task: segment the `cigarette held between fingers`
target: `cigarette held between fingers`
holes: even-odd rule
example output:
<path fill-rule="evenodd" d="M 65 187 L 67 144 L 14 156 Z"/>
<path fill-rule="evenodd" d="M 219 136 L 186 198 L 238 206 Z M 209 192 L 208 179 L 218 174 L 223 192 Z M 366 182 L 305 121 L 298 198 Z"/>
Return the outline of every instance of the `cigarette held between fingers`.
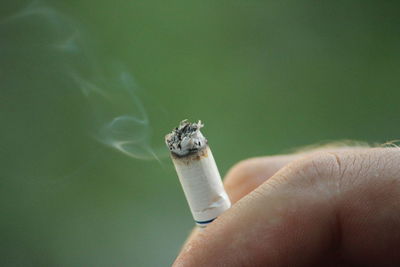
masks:
<path fill-rule="evenodd" d="M 212 153 L 205 138 L 199 130 L 203 126 L 200 121 L 197 123 L 190 123 L 185 120 L 169 134 L 166 137 L 166 143 L 170 150 L 172 159 L 185 195 L 195 222 L 198 226 L 203 227 L 210 223 L 222 213 L 230 207 L 231 203 L 224 189 L 219 172 Z"/>

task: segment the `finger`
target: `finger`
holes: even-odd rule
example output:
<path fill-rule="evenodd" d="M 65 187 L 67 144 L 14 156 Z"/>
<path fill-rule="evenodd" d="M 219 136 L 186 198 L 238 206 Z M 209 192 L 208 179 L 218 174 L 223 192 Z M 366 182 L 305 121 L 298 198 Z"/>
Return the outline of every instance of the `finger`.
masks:
<path fill-rule="evenodd" d="M 385 149 L 377 150 L 371 149 L 366 152 L 323 153 L 298 161 L 293 162 L 282 169 L 250 194 L 239 201 L 230 209 L 189 242 L 177 260 L 174 266 L 307 266 L 333 258 L 337 251 L 344 260 L 359 264 L 372 265 L 380 263 L 383 265 L 400 264 L 400 258 L 396 251 L 400 244 L 399 228 L 400 224 L 400 180 L 399 176 L 400 156 L 399 151 Z"/>
<path fill-rule="evenodd" d="M 230 169 L 224 180 L 224 187 L 232 203 L 233 204 L 252 191 L 286 165 L 294 160 L 302 157 L 302 154 L 295 154 L 291 155 L 285 155 L 251 158 L 240 162 Z"/>
<path fill-rule="evenodd" d="M 230 169 L 224 180 L 224 187 L 232 203 L 233 204 L 252 191 L 288 163 L 303 156 L 304 153 L 300 154 L 270 156 L 253 158 L 247 159 L 240 162 Z M 187 238 L 183 245 L 183 247 L 198 234 L 203 230 L 195 226 Z"/>
<path fill-rule="evenodd" d="M 285 166 L 291 162 L 316 153 L 320 153 L 325 151 L 334 152 L 332 153 L 339 152 L 361 150 L 366 149 L 366 147 L 330 147 L 326 146 L 326 147 L 315 148 L 311 150 L 304 151 L 294 154 L 258 157 L 252 158 L 244 160 L 238 163 L 230 169 L 224 180 L 224 186 L 232 204 L 233 204 L 251 192 Z M 196 226 L 184 243 L 184 245 L 196 236 L 199 232 Z"/>
<path fill-rule="evenodd" d="M 224 180 L 224 187 L 232 203 L 233 204 L 252 191 L 284 166 L 294 160 L 300 158 L 303 154 L 294 154 L 292 155 L 284 155 L 260 157 L 247 159 L 240 162 L 230 169 Z M 183 247 L 198 234 L 203 230 L 195 226 L 184 243 Z"/>
<path fill-rule="evenodd" d="M 337 153 L 335 152 L 356 151 L 368 149 L 365 147 L 322 147 L 311 150 L 293 154 L 261 157 L 247 159 L 240 162 L 231 168 L 225 177 L 224 184 L 225 189 L 232 203 L 233 204 L 246 195 L 255 189 L 286 165 L 293 161 L 316 153 L 329 152 Z"/>
<path fill-rule="evenodd" d="M 264 182 L 275 174 L 275 173 L 288 164 L 294 161 L 313 154 L 327 151 L 335 153 L 336 152 L 353 151 L 366 149 L 366 147 L 322 147 L 293 154 L 259 157 L 247 159 L 238 163 L 230 169 L 224 180 L 224 186 L 232 204 L 233 204 L 254 190 Z M 186 240 L 183 246 L 196 236 L 200 231 L 196 226 Z"/>

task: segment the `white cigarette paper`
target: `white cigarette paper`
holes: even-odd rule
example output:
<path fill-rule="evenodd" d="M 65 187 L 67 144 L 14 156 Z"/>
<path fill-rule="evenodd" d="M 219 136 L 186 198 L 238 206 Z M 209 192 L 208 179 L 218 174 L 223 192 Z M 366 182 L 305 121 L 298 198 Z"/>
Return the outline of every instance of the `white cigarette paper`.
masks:
<path fill-rule="evenodd" d="M 166 143 L 171 152 L 171 157 L 178 175 L 181 184 L 192 214 L 197 225 L 204 227 L 212 221 L 231 206 L 230 201 L 224 189 L 218 169 L 215 162 L 214 158 L 205 138 L 200 131 L 202 125 L 200 121 L 197 123 L 190 123 L 185 120 L 171 133 L 166 136 Z"/>

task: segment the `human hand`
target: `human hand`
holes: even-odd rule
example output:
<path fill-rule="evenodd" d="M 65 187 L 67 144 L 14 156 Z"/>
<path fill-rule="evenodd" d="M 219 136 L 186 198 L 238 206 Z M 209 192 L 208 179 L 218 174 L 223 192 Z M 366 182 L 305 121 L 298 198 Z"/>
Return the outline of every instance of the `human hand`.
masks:
<path fill-rule="evenodd" d="M 249 159 L 235 165 L 227 175 L 224 182 L 233 206 L 202 231 L 195 230 L 185 245 L 173 266 L 360 266 L 400 266 L 400 148 L 356 148 L 343 148 L 325 149 L 299 154 Z"/>

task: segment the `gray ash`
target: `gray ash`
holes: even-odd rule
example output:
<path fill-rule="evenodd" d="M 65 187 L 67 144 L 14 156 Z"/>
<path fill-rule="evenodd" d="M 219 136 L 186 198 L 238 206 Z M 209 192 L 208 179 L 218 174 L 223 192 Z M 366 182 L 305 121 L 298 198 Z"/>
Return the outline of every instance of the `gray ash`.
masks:
<path fill-rule="evenodd" d="M 168 147 L 170 151 L 180 156 L 184 156 L 189 154 L 194 153 L 202 149 L 207 143 L 207 141 L 200 131 L 203 126 L 200 120 L 196 123 L 191 123 L 185 120 L 180 123 L 180 125 L 174 129 L 171 133 L 166 136 L 165 140 Z"/>

